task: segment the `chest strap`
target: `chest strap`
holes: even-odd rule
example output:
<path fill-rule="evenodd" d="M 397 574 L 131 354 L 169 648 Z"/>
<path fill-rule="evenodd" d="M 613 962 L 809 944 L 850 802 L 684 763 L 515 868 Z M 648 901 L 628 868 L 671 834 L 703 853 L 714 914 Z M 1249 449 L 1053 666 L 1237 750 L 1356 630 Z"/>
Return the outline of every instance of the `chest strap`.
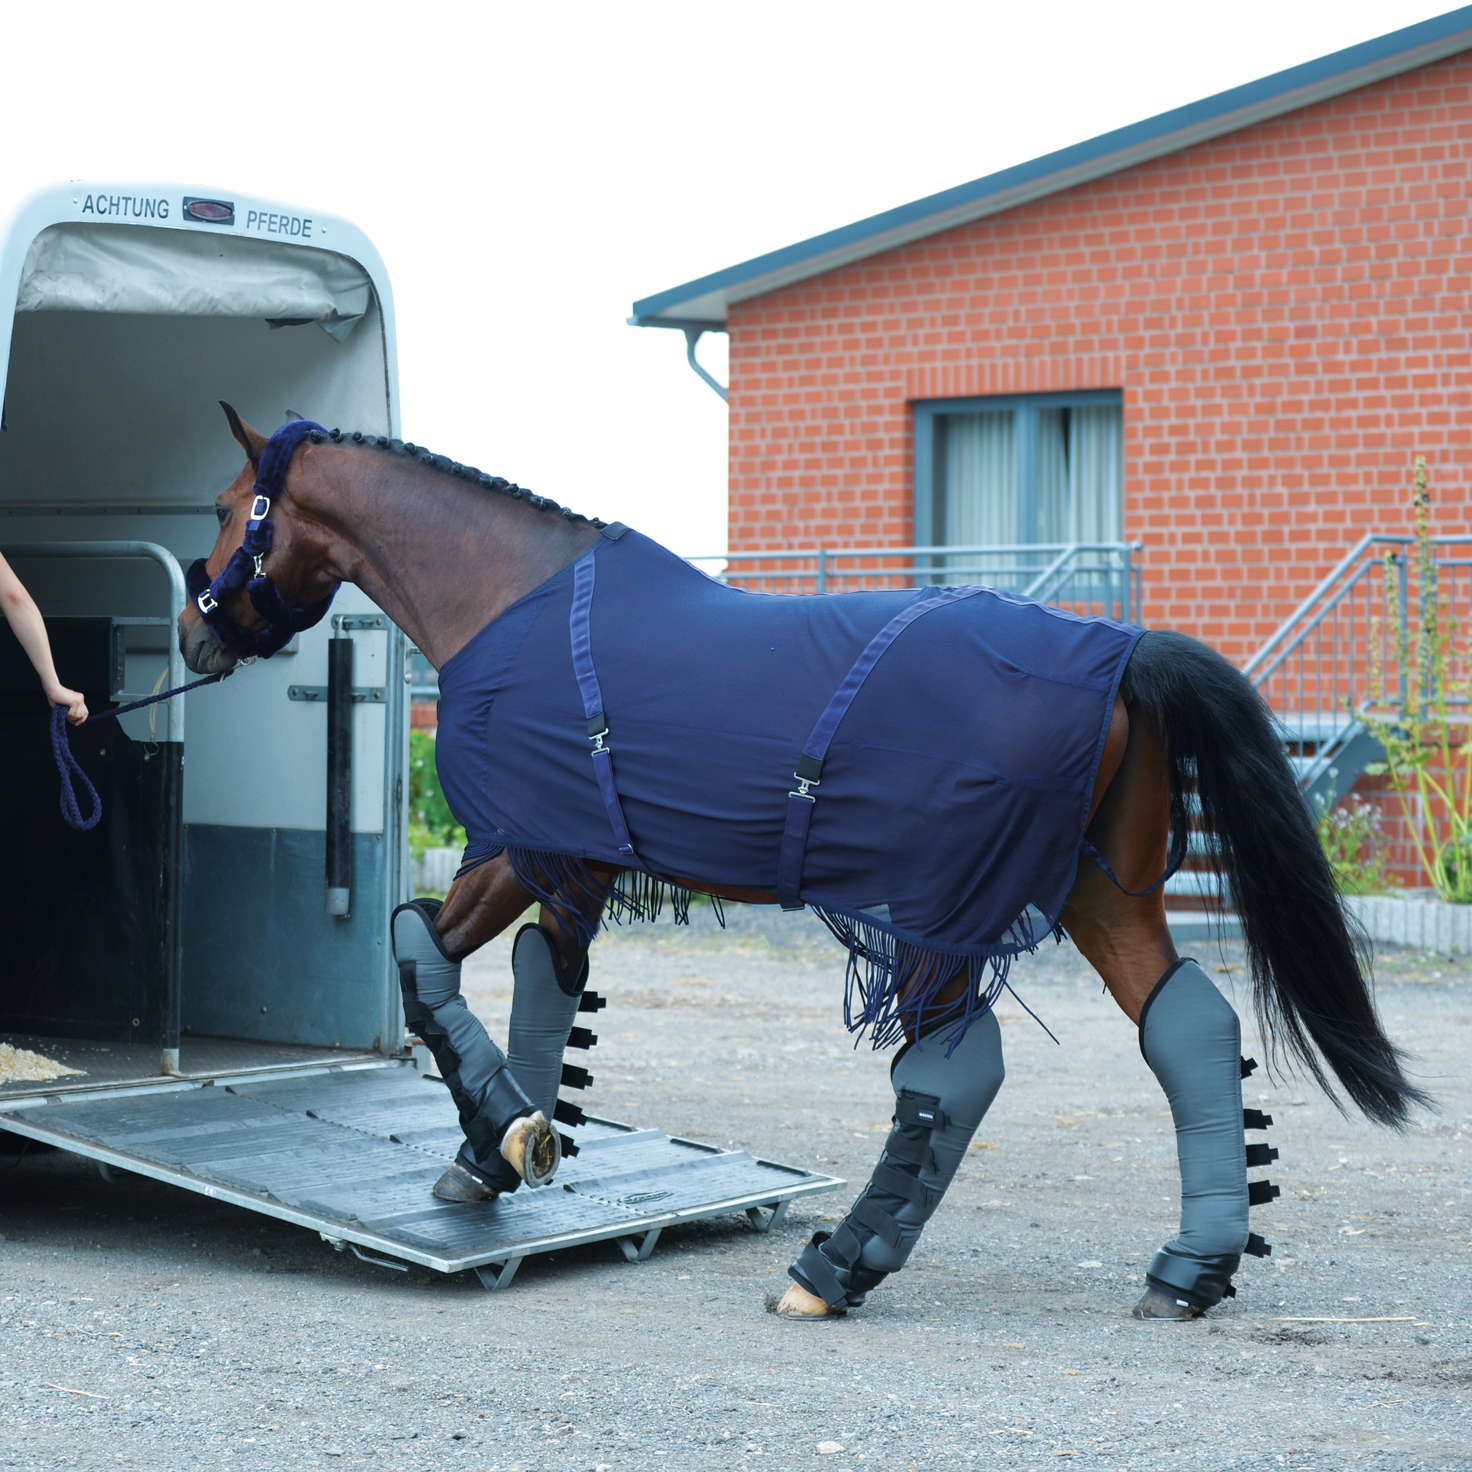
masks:
<path fill-rule="evenodd" d="M 620 854 L 633 860 L 637 857 L 622 809 L 614 778 L 612 752 L 607 742 L 610 732 L 591 648 L 591 609 L 596 573 L 596 547 L 582 555 L 574 565 L 574 585 L 569 618 L 572 663 L 587 720 L 586 735 L 592 744 L 591 757 L 598 788 Z"/>
<path fill-rule="evenodd" d="M 817 799 L 811 790 L 820 786 L 824 760 L 838 728 L 851 703 L 877 663 L 901 632 L 918 618 L 942 606 L 983 592 L 980 587 L 952 587 L 930 590 L 893 617 L 872 638 L 850 668 L 810 732 L 793 771 L 798 787 L 789 792 L 785 825 L 779 853 L 777 884 L 778 901 L 785 911 L 804 908 L 800 893 L 809 830 Z"/>

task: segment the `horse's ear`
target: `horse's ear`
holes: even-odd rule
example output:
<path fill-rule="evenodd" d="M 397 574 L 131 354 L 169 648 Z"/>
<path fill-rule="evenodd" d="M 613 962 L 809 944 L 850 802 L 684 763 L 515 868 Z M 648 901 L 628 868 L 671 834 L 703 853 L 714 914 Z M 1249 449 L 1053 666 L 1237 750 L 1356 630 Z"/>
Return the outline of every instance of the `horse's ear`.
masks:
<path fill-rule="evenodd" d="M 220 400 L 220 406 L 225 414 L 233 436 L 247 455 L 251 465 L 258 465 L 262 453 L 267 443 L 267 439 L 244 421 L 230 404 Z"/>

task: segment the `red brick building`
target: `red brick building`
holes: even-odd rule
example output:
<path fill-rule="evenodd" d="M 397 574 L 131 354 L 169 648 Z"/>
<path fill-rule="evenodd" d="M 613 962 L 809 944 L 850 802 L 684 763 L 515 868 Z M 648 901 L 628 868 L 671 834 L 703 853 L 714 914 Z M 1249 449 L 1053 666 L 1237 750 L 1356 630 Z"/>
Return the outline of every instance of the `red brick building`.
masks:
<path fill-rule="evenodd" d="M 1074 510 L 1073 530 L 1142 544 L 1144 622 L 1192 631 L 1243 662 L 1364 531 L 1403 530 L 1412 455 L 1429 459 L 1441 532 L 1472 532 L 1472 242 L 1472 6 L 822 236 L 635 303 L 636 323 L 730 333 L 730 550 L 958 542 L 1013 522 L 1018 542 L 1078 540 L 1034 506 L 1030 519 L 962 463 L 999 459 L 1001 415 L 1032 413 L 1031 473 L 1020 422 L 1005 474 L 1036 476 L 1043 458 L 1091 451 L 1060 411 L 1099 419 L 1092 452 L 1123 460 Z M 970 473 L 981 510 L 957 508 L 955 479 Z"/>
<path fill-rule="evenodd" d="M 684 329 L 693 361 L 701 332 L 730 333 L 730 551 L 1100 542 L 1138 544 L 1142 622 L 1189 631 L 1246 664 L 1365 533 L 1406 533 L 1413 456 L 1427 457 L 1438 533 L 1472 534 L 1472 6 L 681 285 L 635 304 L 634 323 Z M 1263 690 L 1320 759 L 1307 791 L 1332 802 L 1377 751 L 1333 728 L 1349 701 L 1364 700 L 1384 579 L 1372 546 L 1331 585 L 1278 651 L 1292 656 Z M 1396 825 L 1395 870 L 1418 883 L 1405 827 Z M 1472 585 L 1448 565 L 1443 585 L 1466 608 Z M 898 552 L 891 564 L 925 570 L 956 564 Z"/>

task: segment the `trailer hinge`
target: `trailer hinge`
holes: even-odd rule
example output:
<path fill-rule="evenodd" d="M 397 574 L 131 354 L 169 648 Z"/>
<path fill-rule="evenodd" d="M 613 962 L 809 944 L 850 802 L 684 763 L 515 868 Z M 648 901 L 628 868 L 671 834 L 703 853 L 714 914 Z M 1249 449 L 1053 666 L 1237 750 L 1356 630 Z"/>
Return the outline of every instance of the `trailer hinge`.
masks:
<path fill-rule="evenodd" d="M 336 614 L 332 616 L 332 624 L 335 629 L 346 632 L 356 630 L 381 630 L 387 628 L 387 618 L 382 614 Z"/>
<path fill-rule="evenodd" d="M 323 685 L 290 685 L 288 689 L 288 699 L 293 701 L 322 702 L 327 699 L 327 687 Z M 377 703 L 381 704 L 386 702 L 386 690 L 382 687 L 355 687 L 352 692 L 351 699 L 353 703 Z"/>

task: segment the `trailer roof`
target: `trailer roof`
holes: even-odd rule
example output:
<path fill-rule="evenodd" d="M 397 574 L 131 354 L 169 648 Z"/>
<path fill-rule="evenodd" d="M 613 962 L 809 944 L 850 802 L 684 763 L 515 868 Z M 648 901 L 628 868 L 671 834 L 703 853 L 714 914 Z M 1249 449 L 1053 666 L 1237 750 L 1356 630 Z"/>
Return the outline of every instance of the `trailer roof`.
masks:
<path fill-rule="evenodd" d="M 1466 6 L 984 177 L 832 230 L 634 302 L 630 325 L 724 330 L 730 304 L 760 295 L 927 236 L 958 226 L 1419 67 L 1472 47 L 1472 6 Z"/>
<path fill-rule="evenodd" d="M 41 189 L 8 212 L 0 202 L 0 367 L 0 401 L 4 397 L 16 313 L 48 310 L 153 316 L 257 317 L 274 322 L 317 322 L 334 337 L 345 338 L 373 301 L 380 311 L 391 401 L 396 399 L 392 297 L 385 267 L 371 241 L 352 223 L 320 211 L 199 185 L 75 180 Z"/>

